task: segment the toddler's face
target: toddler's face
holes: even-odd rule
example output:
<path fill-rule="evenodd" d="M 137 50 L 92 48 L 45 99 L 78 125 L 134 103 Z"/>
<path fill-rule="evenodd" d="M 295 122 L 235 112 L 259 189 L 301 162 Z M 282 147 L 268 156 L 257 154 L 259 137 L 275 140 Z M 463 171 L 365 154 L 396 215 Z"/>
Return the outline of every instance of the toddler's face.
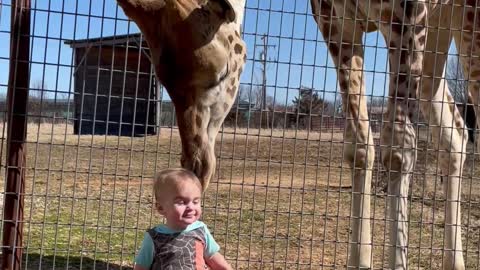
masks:
<path fill-rule="evenodd" d="M 201 215 L 201 206 L 200 202 L 201 198 L 201 192 L 200 188 L 189 180 L 185 181 L 179 181 L 175 187 L 171 188 L 171 194 L 168 194 L 164 201 L 160 204 L 159 210 L 160 214 L 164 215 L 167 221 L 167 226 L 172 229 L 177 230 L 182 230 L 199 219 Z"/>

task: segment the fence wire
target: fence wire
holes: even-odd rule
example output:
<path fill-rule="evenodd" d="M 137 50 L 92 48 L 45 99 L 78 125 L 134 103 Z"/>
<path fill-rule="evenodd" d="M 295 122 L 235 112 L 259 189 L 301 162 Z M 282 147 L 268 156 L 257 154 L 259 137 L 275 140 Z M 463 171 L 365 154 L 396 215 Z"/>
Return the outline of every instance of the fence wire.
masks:
<path fill-rule="evenodd" d="M 145 230 L 164 221 L 153 209 L 152 180 L 155 172 L 168 167 L 180 166 L 181 144 L 173 104 L 163 87 L 156 81 L 149 48 L 137 26 L 125 16 L 114 0 L 76 1 L 32 0 L 31 7 L 29 106 L 27 116 L 26 155 L 22 257 L 22 269 L 131 269 Z M 217 163 L 216 172 L 203 199 L 203 218 L 233 269 L 345 269 L 352 242 L 351 230 L 356 217 L 352 216 L 353 178 L 358 171 L 351 169 L 346 154 L 355 141 L 347 127 L 350 115 L 343 108 L 334 56 L 327 49 L 334 42 L 332 26 L 319 32 L 309 0 L 247 0 L 242 31 L 248 54 L 237 98 L 217 138 L 215 152 Z M 420 112 L 421 103 L 428 100 L 414 95 L 407 96 L 412 124 L 417 140 L 415 147 L 417 157 L 408 186 L 408 265 L 410 269 L 442 269 L 445 256 L 445 234 L 446 200 L 442 187 L 447 178 L 438 159 L 446 154 L 428 132 L 439 131 L 429 116 Z M 388 188 L 392 173 L 382 165 L 381 154 L 388 146 L 380 142 L 384 126 L 389 120 L 387 112 L 390 78 L 394 75 L 388 61 L 392 38 L 385 39 L 378 30 L 360 36 L 361 44 L 350 45 L 349 49 L 360 45 L 365 55 L 361 68 L 370 126 L 375 150 L 370 197 L 371 247 L 372 269 L 388 268 L 389 239 Z M 464 141 L 466 150 L 461 192 L 463 253 L 466 269 L 480 269 L 480 167 L 473 143 Z M 453 42 L 445 49 L 448 57 L 444 75 L 460 114 L 468 125 L 462 129 L 474 138 L 475 114 L 468 93 L 468 85 L 476 84 L 475 72 L 464 74 L 463 62 L 467 71 L 475 70 L 476 50 L 457 49 Z M 6 176 L 7 102 L 11 0 L 1 0 L 0 5 L 0 51 L 1 173 Z M 360 18 L 337 14 L 332 20 L 360 23 Z M 377 2 L 373 0 L 352 9 L 358 11 Z M 352 29 L 336 29 L 340 33 L 351 33 Z M 387 16 L 382 27 L 394 20 Z M 360 98 L 358 94 L 351 93 L 350 100 Z M 471 15 L 464 15 L 466 28 Z M 0 201 L 3 212 L 5 190 Z M 463 32 L 450 26 L 449 31 Z M 451 108 L 444 100 L 445 111 Z M 350 0 L 340 5 L 350 6 Z"/>

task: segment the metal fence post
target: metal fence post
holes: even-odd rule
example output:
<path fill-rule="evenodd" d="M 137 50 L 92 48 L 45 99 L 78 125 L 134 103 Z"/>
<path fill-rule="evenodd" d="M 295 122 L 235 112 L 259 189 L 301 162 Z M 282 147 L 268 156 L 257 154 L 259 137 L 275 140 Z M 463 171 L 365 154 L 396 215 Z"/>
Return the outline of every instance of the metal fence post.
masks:
<path fill-rule="evenodd" d="M 7 136 L 7 154 L 6 183 L 4 209 L 3 244 L 2 269 L 20 269 L 22 260 L 23 220 L 25 180 L 25 174 L 26 152 L 25 145 L 27 129 L 27 107 L 29 87 L 29 58 L 30 54 L 29 50 L 30 42 L 30 0 L 16 0 L 12 1 L 11 14 L 11 29 L 9 79 L 8 83 L 7 104 L 7 115 L 8 119 Z"/>

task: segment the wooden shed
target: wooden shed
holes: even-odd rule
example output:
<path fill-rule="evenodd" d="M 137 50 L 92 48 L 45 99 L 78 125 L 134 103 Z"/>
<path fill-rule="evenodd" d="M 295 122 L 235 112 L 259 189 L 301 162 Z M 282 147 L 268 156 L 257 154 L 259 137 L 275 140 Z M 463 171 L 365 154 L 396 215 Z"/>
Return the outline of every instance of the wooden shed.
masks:
<path fill-rule="evenodd" d="M 74 134 L 88 134 L 128 136 L 141 136 L 147 134 L 156 134 L 158 125 L 157 109 L 160 100 L 159 93 L 153 67 L 150 61 L 148 48 L 140 33 L 126 35 L 77 40 L 68 40 L 64 42 L 73 49 L 74 57 Z"/>

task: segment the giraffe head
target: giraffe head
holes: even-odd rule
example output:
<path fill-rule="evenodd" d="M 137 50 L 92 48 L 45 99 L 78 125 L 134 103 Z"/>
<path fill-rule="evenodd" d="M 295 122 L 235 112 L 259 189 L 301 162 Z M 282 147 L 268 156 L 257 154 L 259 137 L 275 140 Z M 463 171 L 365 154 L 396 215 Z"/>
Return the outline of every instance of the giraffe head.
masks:
<path fill-rule="evenodd" d="M 147 41 L 157 77 L 169 94 L 175 107 L 182 146 L 182 166 L 193 171 L 200 179 L 205 190 L 215 170 L 214 144 L 217 133 L 235 98 L 239 84 L 239 79 L 245 60 L 246 52 L 245 45 L 240 36 L 240 28 L 243 17 L 245 0 L 116 0 L 128 17 L 136 23 Z"/>

